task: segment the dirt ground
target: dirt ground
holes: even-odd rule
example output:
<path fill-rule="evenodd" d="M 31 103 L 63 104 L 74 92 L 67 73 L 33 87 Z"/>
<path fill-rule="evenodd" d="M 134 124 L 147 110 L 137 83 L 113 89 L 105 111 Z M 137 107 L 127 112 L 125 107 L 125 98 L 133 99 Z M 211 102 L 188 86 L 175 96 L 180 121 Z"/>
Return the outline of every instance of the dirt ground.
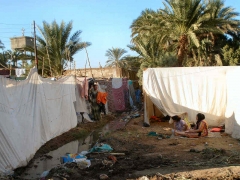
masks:
<path fill-rule="evenodd" d="M 143 127 L 143 116 L 130 120 L 124 128 L 112 132 L 108 132 L 100 135 L 99 142 L 109 144 L 114 150 L 110 153 L 122 153 L 111 157 L 109 153 L 93 153 L 86 155 L 91 161 L 91 167 L 83 169 L 75 163 L 66 164 L 52 169 L 46 179 L 57 180 L 63 179 L 72 180 L 89 180 L 100 179 L 100 177 L 113 180 L 127 179 L 129 180 L 137 179 L 142 180 L 181 179 L 220 179 L 240 179 L 240 141 L 231 137 L 224 133 L 211 133 L 209 137 L 192 139 L 188 138 L 172 137 L 171 132 L 172 125 L 167 122 L 152 122 L 150 127 Z M 87 132 L 100 127 L 114 118 L 109 117 L 103 121 L 96 124 L 85 124 L 80 126 L 69 132 L 50 141 L 37 152 L 35 156 L 39 156 L 72 140 L 78 136 L 79 132 Z"/>
<path fill-rule="evenodd" d="M 167 122 L 156 122 L 151 124 L 151 127 L 143 127 L 143 117 L 133 119 L 126 125 L 124 129 L 109 133 L 108 133 L 101 137 L 101 142 L 111 145 L 116 153 L 125 153 L 125 156 L 116 156 L 117 160 L 116 164 L 107 165 L 103 165 L 102 161 L 109 158 L 109 154 L 91 154 L 87 157 L 92 160 L 92 165 L 87 169 L 79 169 L 74 163 L 67 166 L 68 172 L 64 170 L 67 167 L 53 169 L 49 178 L 57 179 L 65 175 L 65 179 L 99 179 L 101 174 L 106 174 L 111 179 L 136 179 L 145 175 L 152 179 L 175 179 L 179 178 L 192 179 L 227 179 L 240 179 L 240 152 L 240 141 L 225 134 L 211 134 L 210 137 L 204 138 L 194 138 L 194 139 L 174 137 L 175 138 L 169 138 L 171 135 L 171 125 Z M 219 168 L 210 170 L 208 169 L 217 167 L 221 167 L 221 173 L 218 177 Z M 147 136 L 151 132 L 156 132 L 158 136 Z M 191 170 L 198 170 L 190 173 Z M 183 172 L 182 174 L 178 172 Z"/>

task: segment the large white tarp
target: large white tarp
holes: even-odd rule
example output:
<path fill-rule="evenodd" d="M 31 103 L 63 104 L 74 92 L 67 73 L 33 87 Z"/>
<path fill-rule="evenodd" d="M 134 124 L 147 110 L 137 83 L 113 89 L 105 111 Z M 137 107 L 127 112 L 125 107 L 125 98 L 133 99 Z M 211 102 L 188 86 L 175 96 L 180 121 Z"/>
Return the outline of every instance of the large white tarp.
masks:
<path fill-rule="evenodd" d="M 36 152 L 44 143 L 76 126 L 77 122 L 76 112 L 74 106 L 74 101 L 76 101 L 75 90 L 75 80 L 73 76 L 68 77 L 59 82 L 44 79 L 38 76 L 36 69 L 33 69 L 26 80 L 22 81 L 17 81 L 0 77 L 0 173 L 5 173 L 18 167 L 26 165 Z"/>
<path fill-rule="evenodd" d="M 216 126 L 226 123 L 226 131 L 236 137 L 240 138 L 240 113 L 240 109 L 237 105 L 240 101 L 240 93 L 237 92 L 240 86 L 237 81 L 236 78 L 240 77 L 240 67 L 184 67 L 180 68 L 150 68 L 144 71 L 143 80 L 143 88 L 154 104 L 162 111 L 164 115 L 169 115 L 171 116 L 180 114 L 187 112 L 189 116 L 189 122 L 196 122 L 196 114 L 200 112 L 205 114 L 206 120 L 210 126 Z M 146 116 L 147 110 L 145 112 L 145 122 L 148 122 L 147 115 Z"/>

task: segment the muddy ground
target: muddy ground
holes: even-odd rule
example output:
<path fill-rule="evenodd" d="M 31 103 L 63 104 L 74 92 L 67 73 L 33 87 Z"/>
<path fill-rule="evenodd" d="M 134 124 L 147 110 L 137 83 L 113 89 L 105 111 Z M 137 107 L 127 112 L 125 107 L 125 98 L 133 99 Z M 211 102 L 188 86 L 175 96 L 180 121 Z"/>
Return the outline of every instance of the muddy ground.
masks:
<path fill-rule="evenodd" d="M 86 155 L 91 161 L 91 167 L 82 170 L 76 163 L 62 165 L 52 169 L 46 179 L 61 180 L 59 179 L 76 180 L 90 180 L 99 179 L 100 175 L 105 174 L 108 178 L 114 180 L 129 179 L 140 179 L 144 180 L 151 179 L 151 180 L 164 179 L 240 179 L 240 141 L 231 137 L 224 133 L 213 133 L 205 138 L 197 138 L 191 139 L 187 138 L 171 137 L 171 130 L 172 126 L 167 122 L 155 122 L 151 123 L 151 127 L 143 127 L 143 117 L 132 119 L 122 128 L 113 132 L 108 132 L 104 134 L 100 135 L 99 143 L 104 143 L 108 144 L 114 149 L 111 153 L 122 153 L 119 155 L 115 155 L 116 159 L 110 157 L 109 153 L 94 153 Z M 111 116 L 107 116 L 103 121 L 96 123 L 81 124 L 80 126 L 50 141 L 37 152 L 35 157 L 40 156 L 55 148 L 57 148 L 66 143 L 78 138 L 80 136 L 102 126 L 117 117 Z M 149 132 L 152 136 L 148 136 Z"/>
<path fill-rule="evenodd" d="M 45 153 L 46 154 L 51 151 L 53 151 L 66 144 L 75 140 L 86 137 L 90 133 L 95 130 L 103 128 L 106 124 L 115 119 L 118 114 L 114 115 L 108 115 L 103 117 L 105 118 L 100 121 L 98 121 L 91 123 L 79 123 L 76 128 L 74 128 L 63 134 L 52 139 L 43 145 L 36 153 L 33 158 L 28 164 L 27 166 L 18 168 L 14 170 L 14 175 L 13 179 L 21 179 L 23 178 L 19 178 L 27 168 L 29 168 L 35 165 L 34 162 L 34 160 L 40 157 L 45 157 Z M 46 156 L 48 158 L 52 158 L 47 156 Z M 0 178 L 1 180 L 1 176 Z"/>

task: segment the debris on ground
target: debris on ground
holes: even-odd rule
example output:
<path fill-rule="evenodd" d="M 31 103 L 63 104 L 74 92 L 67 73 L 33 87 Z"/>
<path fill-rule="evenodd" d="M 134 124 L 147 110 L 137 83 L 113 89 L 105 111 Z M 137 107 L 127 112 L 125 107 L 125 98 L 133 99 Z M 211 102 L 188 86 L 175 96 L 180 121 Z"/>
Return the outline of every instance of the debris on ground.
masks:
<path fill-rule="evenodd" d="M 49 171 L 45 179 L 50 179 L 54 178 L 63 179 L 79 179 L 83 180 L 96 179 L 100 179 L 102 174 L 104 178 L 114 180 L 124 179 L 133 180 L 143 178 L 151 180 L 172 179 L 178 180 L 197 179 L 205 179 L 200 175 L 205 175 L 209 179 L 214 179 L 214 175 L 220 179 L 218 180 L 240 178 L 239 172 L 234 169 L 225 170 L 228 174 L 222 170 L 223 166 L 230 167 L 240 165 L 240 150 L 239 141 L 228 136 L 221 136 L 221 138 L 212 137 L 206 138 L 196 138 L 192 139 L 186 138 L 168 138 L 172 135 L 171 131 L 173 125 L 163 121 L 150 124 L 151 126 L 143 121 L 143 116 L 132 119 L 131 115 L 142 114 L 140 111 L 130 111 L 121 114 L 114 119 L 108 124 L 109 132 L 104 134 L 99 134 L 101 137 L 94 147 L 96 151 L 90 153 L 88 150 L 87 153 L 82 155 L 86 156 L 86 159 L 91 161 L 91 166 L 87 166 L 82 162 L 70 162 L 57 166 Z M 109 145 L 106 151 L 99 150 L 104 145 Z M 218 172 L 220 175 L 215 174 L 211 175 L 210 172 Z M 205 168 L 209 173 L 200 170 Z M 142 127 L 143 123 L 147 128 Z M 216 170 L 211 170 L 211 168 L 216 168 Z M 168 117 L 165 117 L 167 122 Z M 192 172 L 193 169 L 197 171 Z M 160 140 L 155 140 L 159 138 Z M 47 152 L 42 150 L 42 152 Z"/>
<path fill-rule="evenodd" d="M 91 149 L 90 148 L 89 153 L 98 152 L 111 152 L 113 150 L 111 146 L 107 144 L 101 143 L 96 145 Z"/>

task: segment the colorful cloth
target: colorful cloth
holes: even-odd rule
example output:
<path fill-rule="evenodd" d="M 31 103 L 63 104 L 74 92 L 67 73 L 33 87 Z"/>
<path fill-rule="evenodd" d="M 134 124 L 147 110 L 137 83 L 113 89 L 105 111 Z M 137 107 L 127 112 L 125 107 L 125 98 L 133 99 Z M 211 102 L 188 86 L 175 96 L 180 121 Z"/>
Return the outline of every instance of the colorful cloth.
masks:
<path fill-rule="evenodd" d="M 106 91 L 108 95 L 107 98 L 108 109 L 110 112 L 114 112 L 116 111 L 115 108 L 113 96 L 112 92 L 113 90 L 112 86 L 112 82 L 110 81 L 102 81 L 98 83 L 101 85 L 107 86 L 106 87 Z"/>
<path fill-rule="evenodd" d="M 200 123 L 199 128 L 198 129 L 202 131 L 199 133 L 187 133 L 187 137 L 191 138 L 195 138 L 208 136 L 208 126 L 205 120 L 202 120 Z"/>
<path fill-rule="evenodd" d="M 106 144 L 101 144 L 100 146 L 96 146 L 89 150 L 90 154 L 92 152 L 111 152 L 113 149 L 110 145 Z"/>
<path fill-rule="evenodd" d="M 106 104 L 107 100 L 107 93 L 103 92 L 98 92 L 97 97 L 97 103 L 101 103 Z"/>
<path fill-rule="evenodd" d="M 204 137 L 207 136 L 208 136 L 208 126 L 205 120 L 202 120 L 199 127 L 199 130 L 201 130 L 200 136 Z"/>
<path fill-rule="evenodd" d="M 122 79 L 123 78 L 112 78 L 112 87 L 113 89 L 117 89 L 121 87 L 122 87 L 122 82 L 123 84 Z"/>
<path fill-rule="evenodd" d="M 121 88 L 117 89 L 112 89 L 112 91 L 114 102 L 114 106 L 116 111 L 121 111 L 125 110 L 125 103 L 124 96 L 125 98 L 122 86 Z"/>
<path fill-rule="evenodd" d="M 132 80 L 128 80 L 128 84 L 129 86 L 132 85 L 133 85 L 133 84 Z"/>

